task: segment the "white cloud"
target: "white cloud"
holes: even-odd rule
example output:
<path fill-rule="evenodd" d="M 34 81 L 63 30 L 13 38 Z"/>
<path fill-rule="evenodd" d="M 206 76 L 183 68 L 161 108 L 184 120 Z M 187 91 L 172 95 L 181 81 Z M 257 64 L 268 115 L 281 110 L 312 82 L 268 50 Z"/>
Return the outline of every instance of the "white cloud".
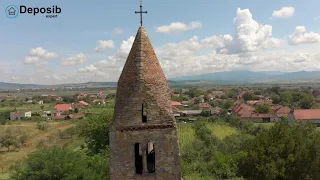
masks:
<path fill-rule="evenodd" d="M 215 35 L 210 37 L 204 38 L 201 42 L 204 46 L 216 49 L 217 48 L 221 48 L 225 47 L 230 44 L 233 40 L 233 37 L 231 35 L 227 34 L 226 35 L 222 35 L 218 36 Z"/>
<path fill-rule="evenodd" d="M 187 41 L 183 41 L 177 44 L 171 43 L 169 43 L 157 49 L 156 48 L 157 55 L 162 56 L 169 60 L 172 60 L 177 57 L 186 57 L 195 55 L 200 49 L 201 51 L 202 46 L 198 41 L 198 37 L 196 36 L 194 36 Z"/>
<path fill-rule="evenodd" d="M 81 54 L 78 54 L 74 56 L 66 58 L 63 58 L 60 64 L 64 66 L 72 66 L 76 65 L 83 64 L 86 62 L 86 57 L 83 53 L 79 53 Z"/>
<path fill-rule="evenodd" d="M 316 17 L 312 18 L 315 20 L 320 20 L 320 16 L 318 16 Z"/>
<path fill-rule="evenodd" d="M 106 78 L 111 77 L 116 77 L 120 75 L 122 69 L 121 64 L 121 62 L 116 60 L 114 57 L 115 56 L 110 56 L 109 55 L 108 60 L 102 60 L 90 65 L 83 68 L 79 68 L 77 72 L 91 75 L 96 75 L 101 76 Z"/>
<path fill-rule="evenodd" d="M 203 27 L 202 26 L 201 22 L 195 21 L 188 24 L 188 25 L 184 23 L 180 22 L 174 22 L 169 25 L 167 25 L 156 27 L 156 31 L 160 33 L 167 33 L 165 34 L 174 33 L 179 33 L 185 31 L 194 29 Z"/>
<path fill-rule="evenodd" d="M 296 10 L 292 7 L 282 7 L 280 10 L 276 11 L 275 11 L 272 13 L 272 17 L 281 18 L 288 18 L 294 15 L 295 11 Z"/>
<path fill-rule="evenodd" d="M 116 54 L 116 58 L 121 58 L 119 59 L 125 60 L 127 57 L 130 51 L 134 41 L 135 37 L 131 36 L 126 40 L 122 41 L 122 42 L 119 49 Z"/>
<path fill-rule="evenodd" d="M 96 72 L 99 70 L 93 65 L 89 65 L 91 66 L 87 66 L 84 68 L 79 68 L 78 71 L 82 73 L 87 73 Z"/>
<path fill-rule="evenodd" d="M 114 44 L 113 40 L 98 40 L 97 43 L 97 47 L 95 49 L 96 52 L 104 52 L 109 50 L 113 48 L 114 48 Z"/>
<path fill-rule="evenodd" d="M 249 9 L 242 9 L 238 8 L 236 18 L 235 16 L 234 21 L 236 28 L 236 34 L 232 43 L 231 45 L 226 48 L 228 48 L 230 53 L 249 52 L 261 51 L 262 50 L 267 47 L 269 47 L 265 45 L 270 43 L 269 42 L 272 34 L 272 26 L 268 25 L 259 24 L 258 22 L 254 20 L 252 15 Z M 270 41 L 276 42 L 275 38 L 274 38 Z"/>
<path fill-rule="evenodd" d="M 45 49 L 41 47 L 36 47 L 38 48 L 32 48 L 30 51 L 28 56 L 26 56 L 24 60 L 24 64 L 29 64 L 42 65 L 47 64 L 48 60 L 52 59 L 57 58 L 57 54 L 55 53 L 46 51 Z"/>
<path fill-rule="evenodd" d="M 133 44 L 135 38 L 131 35 L 127 40 L 123 40 L 119 48 L 115 54 L 114 56 L 109 56 L 106 60 L 102 60 L 95 63 L 87 66 L 83 68 L 79 68 L 78 71 L 79 73 L 88 75 L 89 76 L 97 76 L 105 78 L 112 78 L 112 80 L 116 80 L 120 74 L 122 70 L 125 61 L 130 51 Z"/>
<path fill-rule="evenodd" d="M 263 42 L 263 45 L 262 43 L 263 48 L 267 49 L 270 48 L 277 48 L 281 46 L 281 40 L 274 38 L 271 38 L 267 39 L 267 40 Z"/>
<path fill-rule="evenodd" d="M 288 44 L 295 45 L 307 43 L 315 43 L 320 42 L 320 33 L 316 33 L 311 31 L 312 32 L 307 32 L 305 27 L 303 26 L 297 26 L 295 32 L 289 36 Z"/>
<path fill-rule="evenodd" d="M 118 27 L 113 29 L 113 34 L 118 35 L 125 33 L 123 32 L 125 31 L 121 28 Z"/>

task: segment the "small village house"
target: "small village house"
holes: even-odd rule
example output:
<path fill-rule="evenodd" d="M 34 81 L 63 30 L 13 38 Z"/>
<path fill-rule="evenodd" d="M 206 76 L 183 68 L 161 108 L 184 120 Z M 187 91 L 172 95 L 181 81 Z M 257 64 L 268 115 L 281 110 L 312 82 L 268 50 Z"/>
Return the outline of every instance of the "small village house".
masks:
<path fill-rule="evenodd" d="M 84 101 L 79 101 L 79 102 L 75 104 L 75 107 L 79 108 L 81 107 L 84 108 L 82 107 L 87 107 L 90 105 L 86 102 Z"/>
<path fill-rule="evenodd" d="M 188 107 L 189 106 L 189 102 L 187 101 L 182 101 L 183 108 L 184 107 Z"/>
<path fill-rule="evenodd" d="M 238 100 L 243 99 L 243 97 L 246 92 L 247 91 L 241 91 L 237 97 Z"/>
<path fill-rule="evenodd" d="M 174 117 L 180 117 L 180 111 L 177 107 L 173 106 L 172 105 L 172 109 Z"/>
<path fill-rule="evenodd" d="M 104 99 L 106 96 L 103 92 L 98 92 L 97 94 L 97 98 L 101 98 Z"/>
<path fill-rule="evenodd" d="M 292 122 L 293 121 L 295 120 L 300 121 L 304 121 L 313 123 L 319 126 L 320 126 L 320 109 L 298 109 L 296 110 L 291 111 L 291 112 L 292 115 L 288 116 L 288 120 Z"/>
<path fill-rule="evenodd" d="M 61 97 L 54 94 L 50 94 L 48 95 L 47 96 L 47 97 L 53 99 L 57 100 L 58 101 L 63 99 Z"/>
<path fill-rule="evenodd" d="M 171 106 L 179 107 L 183 106 L 182 105 L 180 102 L 176 101 L 171 101 Z"/>
<path fill-rule="evenodd" d="M 76 97 L 79 99 L 87 97 L 87 94 L 85 93 L 81 93 Z"/>
<path fill-rule="evenodd" d="M 171 97 L 179 97 L 180 95 L 179 94 L 171 93 Z"/>
<path fill-rule="evenodd" d="M 216 97 L 212 94 L 207 94 L 207 98 L 209 101 L 214 99 Z"/>
<path fill-rule="evenodd" d="M 215 107 L 210 109 L 211 111 L 211 115 L 214 115 L 219 116 L 221 114 L 222 108 L 221 108 L 218 106 Z"/>
<path fill-rule="evenodd" d="M 105 100 L 103 99 L 96 99 L 91 102 L 98 105 L 100 105 L 105 104 Z"/>
<path fill-rule="evenodd" d="M 67 112 L 71 112 L 69 111 L 74 109 L 73 108 L 72 104 L 58 104 L 56 105 L 55 105 L 54 109 L 55 111 L 54 116 L 60 116 L 64 113 Z"/>
<path fill-rule="evenodd" d="M 42 117 L 50 119 L 52 115 L 52 112 L 50 111 L 43 111 L 42 115 L 40 116 Z"/>
<path fill-rule="evenodd" d="M 30 118 L 31 116 L 31 111 L 24 112 L 20 112 L 16 111 L 18 112 L 11 112 L 10 115 L 10 120 L 24 120 L 22 119 Z"/>
<path fill-rule="evenodd" d="M 213 107 L 209 104 L 207 103 L 200 103 L 199 106 L 200 109 L 203 110 L 208 110 Z"/>

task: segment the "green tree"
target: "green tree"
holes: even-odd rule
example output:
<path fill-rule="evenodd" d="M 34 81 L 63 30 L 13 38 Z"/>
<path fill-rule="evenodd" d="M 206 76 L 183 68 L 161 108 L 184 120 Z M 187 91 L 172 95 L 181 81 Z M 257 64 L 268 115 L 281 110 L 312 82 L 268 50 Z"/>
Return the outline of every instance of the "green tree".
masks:
<path fill-rule="evenodd" d="M 226 101 L 223 105 L 223 109 L 227 110 L 231 108 L 232 106 L 232 102 L 230 101 Z"/>
<path fill-rule="evenodd" d="M 271 97 L 272 103 L 275 104 L 279 104 L 281 101 L 280 96 L 276 94 L 272 94 Z"/>
<path fill-rule="evenodd" d="M 255 90 L 254 95 L 261 95 L 261 92 L 260 91 L 256 91 Z"/>
<path fill-rule="evenodd" d="M 279 95 L 281 90 L 281 87 L 277 86 L 275 86 L 271 88 L 270 91 L 274 93 Z"/>
<path fill-rule="evenodd" d="M 97 154 L 105 150 L 106 148 L 109 144 L 109 126 L 112 121 L 113 115 L 114 114 L 108 111 L 105 111 L 98 115 L 92 115 L 88 117 L 84 124 L 80 125 L 80 135 L 84 137 L 88 148 L 90 152 L 90 153 Z"/>
<path fill-rule="evenodd" d="M 225 99 L 229 98 L 225 95 L 220 96 L 221 99 Z"/>
<path fill-rule="evenodd" d="M 63 102 L 68 103 L 74 103 L 76 99 L 74 99 L 76 98 L 70 95 L 64 95 L 66 96 L 62 96 Z"/>
<path fill-rule="evenodd" d="M 73 151 L 68 149 L 62 148 L 54 147 L 49 149 L 42 149 L 33 153 L 29 155 L 25 162 L 20 165 L 16 167 L 15 171 L 11 175 L 11 179 L 16 180 L 23 180 L 27 179 L 40 180 L 70 179 L 77 179 L 81 180 L 88 179 L 96 180 L 105 179 L 109 179 L 109 171 L 108 158 L 105 154 L 97 155 L 90 157 L 86 155 L 80 151 Z"/>
<path fill-rule="evenodd" d="M 265 114 L 270 112 L 271 110 L 269 106 L 264 104 L 260 104 L 262 105 L 257 105 L 255 109 L 256 112 L 261 114 Z"/>
<path fill-rule="evenodd" d="M 280 100 L 283 102 L 287 103 L 291 103 L 292 101 L 292 93 L 288 91 L 283 91 L 285 92 L 281 92 L 280 95 Z"/>
<path fill-rule="evenodd" d="M 251 93 L 246 92 L 243 96 L 243 97 L 245 101 L 249 100 L 253 100 L 254 99 L 254 95 Z"/>
<path fill-rule="evenodd" d="M 299 102 L 299 104 L 300 108 L 305 109 L 310 109 L 315 103 L 315 101 L 313 97 L 309 95 L 307 95 L 303 97 Z"/>
<path fill-rule="evenodd" d="M 314 138 L 316 131 L 314 125 L 307 123 L 296 123 L 289 125 L 287 121 L 283 121 L 275 124 L 270 130 L 265 130 L 260 133 L 251 141 L 247 144 L 245 150 L 247 155 L 241 160 L 239 165 L 240 171 L 240 175 L 247 179 L 252 180 L 256 179 L 265 180 L 290 179 L 306 179 L 306 177 L 310 177 L 314 174 L 319 173 L 319 169 L 312 167 L 315 165 L 319 165 L 319 161 L 313 158 L 320 155 L 319 150 L 315 150 L 314 144 L 319 145 L 319 140 Z"/>

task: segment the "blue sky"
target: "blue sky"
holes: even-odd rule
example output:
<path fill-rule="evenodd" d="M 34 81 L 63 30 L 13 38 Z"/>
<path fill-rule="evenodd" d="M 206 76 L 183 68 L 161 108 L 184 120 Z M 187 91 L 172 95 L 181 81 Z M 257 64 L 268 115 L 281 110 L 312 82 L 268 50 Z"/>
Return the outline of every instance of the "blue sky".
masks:
<path fill-rule="evenodd" d="M 295 67 L 315 67 L 302 65 L 289 65 L 302 59 L 309 64 L 316 63 L 319 56 L 315 50 L 320 47 L 318 41 L 320 30 L 320 1 L 316 0 L 304 1 L 298 0 L 292 1 L 270 0 L 223 0 L 144 0 L 143 5 L 148 14 L 144 16 L 144 24 L 166 74 L 169 77 L 206 72 L 214 72 L 239 68 L 253 70 L 261 70 L 263 61 L 268 61 L 268 57 L 278 57 L 276 52 L 291 58 L 284 66 L 282 71 L 300 70 Z M 123 59 L 128 50 L 120 51 L 122 43 L 128 43 L 126 49 L 130 48 L 129 36 L 134 36 L 139 26 L 139 15 L 134 14 L 134 11 L 139 10 L 139 0 L 98 0 L 94 1 L 76 0 L 61 0 L 51 1 L 31 0 L 27 1 L 19 0 L 1 0 L 0 5 L 4 11 L 8 5 L 34 7 L 50 7 L 55 4 L 63 10 L 56 18 L 47 18 L 41 14 L 34 15 L 20 14 L 17 18 L 11 19 L 7 18 L 5 12 L 0 16 L 0 37 L 1 41 L 0 52 L 0 62 L 2 74 L 0 81 L 10 82 L 55 84 L 68 82 L 98 81 L 116 81 L 126 58 Z M 269 25 L 273 28 L 268 37 L 277 42 L 276 48 L 265 48 L 263 42 L 270 41 L 266 37 L 262 40 L 255 36 L 247 45 L 260 43 L 261 47 L 235 47 L 243 43 L 237 26 L 234 21 L 235 17 L 245 16 L 249 12 L 242 11 L 237 15 L 237 8 L 241 10 L 247 9 L 252 16 L 252 19 L 262 26 Z M 29 56 L 32 49 L 39 47 L 48 52 L 56 54 L 54 58 L 46 60 L 47 64 L 26 63 L 25 59 Z M 201 42 L 204 38 L 229 34 L 234 41 L 217 47 L 212 40 L 205 45 Z M 179 22 L 187 26 L 193 21 L 202 24 L 192 28 L 171 27 L 172 31 L 177 28 L 175 32 L 161 32 L 157 28 Z M 69 58 L 83 53 L 84 60 L 73 65 L 65 66 L 61 64 L 62 59 Z M 113 40 L 113 47 L 105 49 L 101 52 L 95 52 L 98 40 Z M 284 7 L 294 8 L 294 12 L 287 12 L 286 17 L 272 17 L 273 11 L 279 11 Z M 306 27 L 292 43 L 288 43 L 290 36 L 295 32 L 297 26 Z M 195 62 L 194 66 L 186 67 L 188 63 L 183 62 L 182 57 L 187 56 L 194 56 L 190 62 Z M 229 62 L 229 58 L 235 61 L 250 61 L 250 63 L 243 63 Z M 177 52 L 172 52 L 173 47 L 183 53 L 185 47 L 187 55 Z M 121 29 L 123 33 L 113 33 L 115 28 Z M 252 59 L 259 61 L 261 65 L 252 64 Z M 103 59 L 103 63 L 104 68 L 99 69 L 99 63 Z M 174 69 L 185 68 L 184 72 L 180 73 Z M 222 49 L 226 49 L 227 53 L 218 53 Z M 188 39 L 197 36 L 192 42 Z M 244 38 L 250 38 L 248 34 Z M 195 50 L 189 53 L 190 49 Z M 276 66 L 275 62 L 271 67 Z M 315 34 L 310 34 L 311 30 Z"/>

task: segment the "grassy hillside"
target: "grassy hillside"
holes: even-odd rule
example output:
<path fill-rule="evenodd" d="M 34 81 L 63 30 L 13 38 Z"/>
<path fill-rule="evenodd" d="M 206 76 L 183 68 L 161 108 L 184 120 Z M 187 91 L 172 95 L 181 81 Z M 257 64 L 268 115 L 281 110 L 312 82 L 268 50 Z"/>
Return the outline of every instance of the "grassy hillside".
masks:
<path fill-rule="evenodd" d="M 83 143 L 83 140 L 76 136 L 74 136 L 67 138 L 63 138 L 62 133 L 66 130 L 71 128 L 75 126 L 75 121 L 62 121 L 50 122 L 47 130 L 43 131 L 36 128 L 37 124 L 36 122 L 24 121 L 17 121 L 9 125 L 4 125 L 0 126 L 0 134 L 3 133 L 10 128 L 14 131 L 21 131 L 25 132 L 28 137 L 25 145 L 19 148 L 13 148 L 12 146 L 9 152 L 6 148 L 0 148 L 0 172 L 4 173 L 8 172 L 10 168 L 13 164 L 18 163 L 25 159 L 29 154 L 37 150 L 42 147 L 47 147 L 55 145 L 60 146 L 66 146 L 75 148 L 79 146 Z M 0 180 L 1 178 L 1 173 L 0 174 Z M 2 175 L 3 176 L 7 175 Z"/>

